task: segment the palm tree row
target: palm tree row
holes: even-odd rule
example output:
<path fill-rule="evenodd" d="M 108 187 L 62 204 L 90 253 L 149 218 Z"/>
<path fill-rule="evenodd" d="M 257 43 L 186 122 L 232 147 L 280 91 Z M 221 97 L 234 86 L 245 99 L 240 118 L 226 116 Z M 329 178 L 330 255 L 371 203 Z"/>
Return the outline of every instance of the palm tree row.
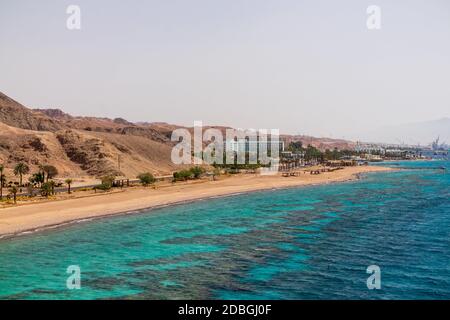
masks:
<path fill-rule="evenodd" d="M 4 165 L 0 164 L 0 200 L 3 200 L 3 188 L 8 185 L 9 196 L 12 196 L 15 204 L 17 201 L 17 194 L 22 192 L 22 187 L 27 186 L 31 197 L 33 195 L 33 187 L 38 187 L 41 191 L 41 195 L 47 197 L 55 194 L 55 187 L 59 186 L 52 178 L 58 175 L 58 171 L 56 167 L 51 165 L 40 165 L 39 170 L 30 176 L 26 185 L 23 182 L 23 177 L 30 173 L 30 168 L 26 163 L 20 162 L 14 166 L 13 171 L 14 175 L 19 177 L 19 183 L 11 181 L 7 183 L 6 176 L 4 173 L 5 168 Z M 71 189 L 72 179 L 66 179 L 65 182 L 68 187 L 68 193 L 71 194 Z"/>

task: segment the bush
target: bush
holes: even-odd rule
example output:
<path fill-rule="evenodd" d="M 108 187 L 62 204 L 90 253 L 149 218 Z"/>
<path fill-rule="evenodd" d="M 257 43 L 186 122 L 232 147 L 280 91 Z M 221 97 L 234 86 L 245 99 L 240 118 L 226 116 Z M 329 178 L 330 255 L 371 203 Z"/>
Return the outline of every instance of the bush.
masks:
<path fill-rule="evenodd" d="M 80 188 L 75 190 L 72 191 L 74 192 L 84 192 L 93 190 L 93 188 L 85 187 L 84 188 Z"/>
<path fill-rule="evenodd" d="M 148 173 L 143 173 L 137 176 L 137 177 L 142 185 L 147 186 L 154 183 L 156 180 L 152 174 L 147 172 Z"/>
<path fill-rule="evenodd" d="M 190 168 L 189 172 L 193 175 L 194 179 L 199 179 L 200 177 L 204 172 L 204 171 L 201 167 L 198 166 Z"/>
<path fill-rule="evenodd" d="M 174 177 L 174 181 L 186 181 L 192 177 L 192 172 L 189 170 L 180 170 L 182 171 L 174 172 L 173 177 Z"/>
<path fill-rule="evenodd" d="M 190 179 L 199 179 L 201 176 L 205 171 L 204 169 L 198 166 L 194 167 L 193 167 L 188 170 L 183 170 L 176 172 L 173 173 L 173 181 L 186 181 Z"/>
<path fill-rule="evenodd" d="M 43 183 L 40 190 L 41 195 L 47 197 L 52 194 L 52 188 L 51 184 L 47 182 L 48 183 Z"/>
<path fill-rule="evenodd" d="M 115 180 L 115 177 L 111 175 L 107 175 L 109 176 L 103 176 L 101 179 L 101 184 L 102 188 L 97 188 L 101 190 L 106 190 L 111 188 L 112 187 Z"/>
<path fill-rule="evenodd" d="M 112 184 L 107 183 L 103 183 L 95 187 L 95 189 L 105 191 L 110 190 L 112 188 Z"/>

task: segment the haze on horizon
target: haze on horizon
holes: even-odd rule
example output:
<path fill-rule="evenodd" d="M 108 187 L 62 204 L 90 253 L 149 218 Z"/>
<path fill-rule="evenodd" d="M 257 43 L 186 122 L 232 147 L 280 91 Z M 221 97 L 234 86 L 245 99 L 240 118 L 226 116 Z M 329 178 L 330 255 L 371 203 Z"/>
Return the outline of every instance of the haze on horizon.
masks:
<path fill-rule="evenodd" d="M 284 133 L 313 135 L 352 139 L 364 139 L 365 133 L 384 126 L 432 120 L 450 116 L 450 2 L 443 0 L 420 1 L 414 0 L 387 0 L 299 1 L 295 0 L 261 1 L 190 0 L 142 1 L 71 0 L 13 1 L 0 0 L 0 91 L 29 107 L 38 108 L 59 108 L 71 114 L 107 117 L 121 117 L 131 121 L 166 122 L 192 126 L 194 120 L 202 120 L 204 124 L 225 125 L 244 128 L 278 128 Z M 81 7 L 81 30 L 68 31 L 66 9 L 71 3 Z M 367 7 L 374 4 L 381 8 L 381 30 L 367 30 Z"/>

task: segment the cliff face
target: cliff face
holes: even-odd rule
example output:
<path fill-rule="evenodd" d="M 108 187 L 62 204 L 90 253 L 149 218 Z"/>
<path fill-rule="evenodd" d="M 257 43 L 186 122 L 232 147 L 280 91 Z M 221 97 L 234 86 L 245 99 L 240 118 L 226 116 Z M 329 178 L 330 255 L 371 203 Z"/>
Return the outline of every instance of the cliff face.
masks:
<path fill-rule="evenodd" d="M 167 136 L 148 126 L 137 125 L 122 119 L 114 119 L 87 117 L 74 117 L 58 109 L 39 109 L 33 110 L 26 107 L 0 92 L 0 161 L 6 168 L 10 172 L 17 162 L 26 162 L 34 172 L 39 165 L 48 164 L 56 166 L 61 175 L 66 176 L 80 175 L 99 176 L 110 174 L 134 177 L 138 174 L 147 171 L 157 174 L 170 174 L 177 167 L 171 163 L 170 157 L 172 144 Z"/>
<path fill-rule="evenodd" d="M 19 103 L 0 92 L 0 122 L 14 127 L 31 130 L 40 131 L 54 131 L 62 129 L 63 126 L 56 120 L 49 117 L 44 114 L 32 110 L 25 107 Z"/>

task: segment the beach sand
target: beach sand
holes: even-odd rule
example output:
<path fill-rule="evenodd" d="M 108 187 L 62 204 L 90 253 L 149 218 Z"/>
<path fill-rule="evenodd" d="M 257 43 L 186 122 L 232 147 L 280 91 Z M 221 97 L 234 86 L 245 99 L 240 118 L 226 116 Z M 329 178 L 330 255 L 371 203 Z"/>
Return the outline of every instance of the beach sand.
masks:
<path fill-rule="evenodd" d="M 303 174 L 297 177 L 283 177 L 279 174 L 274 176 L 248 175 L 235 175 L 228 177 L 221 177 L 216 181 L 207 181 L 203 180 L 186 183 L 182 182 L 154 189 L 150 187 L 146 188 L 141 187 L 126 189 L 122 192 L 118 192 L 94 195 L 80 198 L 45 202 L 0 209 L 0 236 L 4 238 L 27 231 L 56 226 L 78 220 L 130 212 L 143 209 L 219 196 L 277 188 L 283 188 L 316 184 L 345 181 L 357 178 L 358 174 L 372 172 L 393 170 L 385 167 L 361 166 L 359 167 L 349 167 L 332 172 L 327 172 L 317 175 Z"/>

